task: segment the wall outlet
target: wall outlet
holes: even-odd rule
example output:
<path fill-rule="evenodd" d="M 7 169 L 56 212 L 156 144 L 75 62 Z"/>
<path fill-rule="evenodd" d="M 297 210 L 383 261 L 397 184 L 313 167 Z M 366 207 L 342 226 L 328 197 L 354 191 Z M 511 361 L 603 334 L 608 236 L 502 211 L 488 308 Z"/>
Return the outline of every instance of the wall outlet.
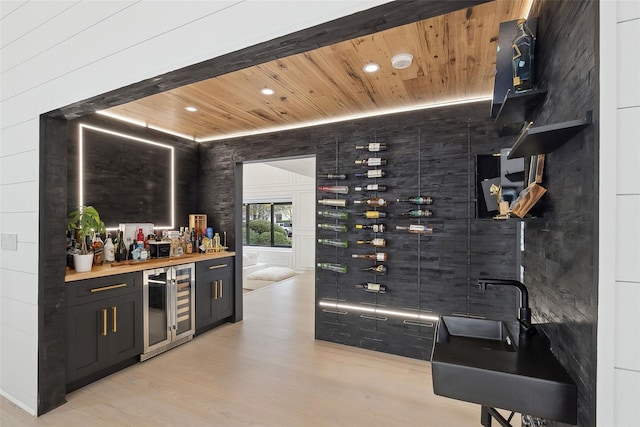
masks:
<path fill-rule="evenodd" d="M 17 251 L 17 234 L 3 233 L 2 233 L 0 238 L 1 242 L 1 246 L 2 250 L 6 250 Z"/>

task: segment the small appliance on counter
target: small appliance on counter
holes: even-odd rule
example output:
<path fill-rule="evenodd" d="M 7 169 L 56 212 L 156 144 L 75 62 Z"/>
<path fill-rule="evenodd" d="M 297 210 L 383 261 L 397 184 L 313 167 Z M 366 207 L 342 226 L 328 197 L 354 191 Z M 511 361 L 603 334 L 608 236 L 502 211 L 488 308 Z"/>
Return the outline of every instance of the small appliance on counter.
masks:
<path fill-rule="evenodd" d="M 171 242 L 165 241 L 157 241 L 149 240 L 149 246 L 151 258 L 167 258 L 171 256 Z"/>

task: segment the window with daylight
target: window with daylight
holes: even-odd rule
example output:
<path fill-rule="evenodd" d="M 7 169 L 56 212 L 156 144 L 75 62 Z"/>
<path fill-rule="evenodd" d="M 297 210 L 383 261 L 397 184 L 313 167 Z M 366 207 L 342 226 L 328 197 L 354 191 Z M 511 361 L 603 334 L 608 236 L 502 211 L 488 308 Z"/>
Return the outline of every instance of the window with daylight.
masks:
<path fill-rule="evenodd" d="M 243 204 L 243 244 L 249 246 L 286 247 L 292 247 L 292 227 L 293 207 L 292 203 L 284 202 L 286 203 L 251 203 Z"/>

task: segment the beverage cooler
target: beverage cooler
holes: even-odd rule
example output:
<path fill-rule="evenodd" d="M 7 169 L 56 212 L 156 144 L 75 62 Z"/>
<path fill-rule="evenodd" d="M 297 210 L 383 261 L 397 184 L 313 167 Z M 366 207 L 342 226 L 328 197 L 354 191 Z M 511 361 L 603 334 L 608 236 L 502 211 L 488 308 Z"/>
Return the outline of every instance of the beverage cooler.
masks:
<path fill-rule="evenodd" d="M 195 301 L 195 263 L 143 271 L 143 299 L 144 309 L 143 316 L 144 352 L 141 356 L 141 362 L 192 339 L 195 328 L 195 317 L 194 313 Z"/>

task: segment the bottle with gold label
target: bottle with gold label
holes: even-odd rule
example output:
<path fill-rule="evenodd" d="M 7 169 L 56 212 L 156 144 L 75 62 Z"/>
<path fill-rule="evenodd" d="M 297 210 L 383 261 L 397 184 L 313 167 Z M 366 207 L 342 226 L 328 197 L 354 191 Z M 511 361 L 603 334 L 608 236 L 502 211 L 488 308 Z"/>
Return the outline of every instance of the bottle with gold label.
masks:
<path fill-rule="evenodd" d="M 376 233 L 382 233 L 386 231 L 387 229 L 386 224 L 382 223 L 378 223 L 380 224 L 356 224 L 355 227 L 357 229 L 367 229 L 371 230 Z"/>
<path fill-rule="evenodd" d="M 371 245 L 375 247 L 385 247 L 386 245 L 386 240 L 383 238 L 373 238 L 375 239 L 367 240 L 357 240 L 356 243 L 359 244 L 366 244 Z"/>
<path fill-rule="evenodd" d="M 384 207 L 388 205 L 388 204 L 387 200 L 381 197 L 372 197 L 374 198 L 370 198 L 359 200 L 354 200 L 353 203 L 356 204 L 363 204 L 368 206 L 377 207 Z"/>
<path fill-rule="evenodd" d="M 318 200 L 318 204 L 328 206 L 344 207 L 348 204 L 346 199 L 320 199 L 322 200 Z"/>
<path fill-rule="evenodd" d="M 369 219 L 387 218 L 386 217 L 386 212 L 376 211 L 366 211 L 362 213 L 359 214 Z"/>
<path fill-rule="evenodd" d="M 373 272 L 374 274 L 379 275 L 386 275 L 387 271 L 388 270 L 386 265 L 382 264 L 378 264 L 362 269 L 359 270 L 362 271 Z"/>
<path fill-rule="evenodd" d="M 357 259 L 365 259 L 382 262 L 386 262 L 388 261 L 388 257 L 387 253 L 381 252 L 376 252 L 378 253 L 362 254 L 352 254 L 352 258 Z"/>

